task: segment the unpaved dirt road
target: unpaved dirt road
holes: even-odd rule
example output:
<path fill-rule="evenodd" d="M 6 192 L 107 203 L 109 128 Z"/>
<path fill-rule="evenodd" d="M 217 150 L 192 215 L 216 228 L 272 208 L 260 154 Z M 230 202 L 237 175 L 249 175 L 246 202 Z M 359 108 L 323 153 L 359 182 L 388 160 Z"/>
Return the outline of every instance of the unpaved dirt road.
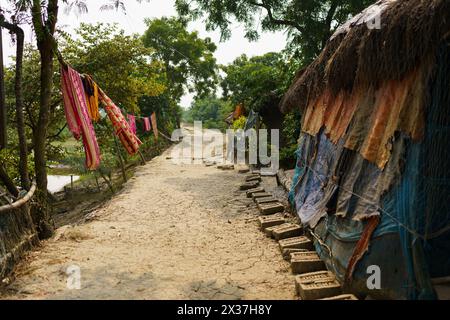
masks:
<path fill-rule="evenodd" d="M 2 295 L 2 299 L 293 299 L 295 293 L 293 277 L 290 273 L 288 262 L 283 261 L 276 242 L 265 237 L 258 229 L 256 221 L 257 211 L 253 204 L 238 189 L 244 178 L 235 171 L 224 171 L 202 165 L 178 165 L 168 158 L 171 150 L 138 169 L 133 179 L 127 183 L 123 191 L 91 215 L 90 220 L 82 224 L 59 229 L 55 237 L 43 243 L 41 247 L 27 255 L 16 271 L 16 278 Z M 68 268 L 73 271 L 79 268 L 81 289 L 76 289 L 78 278 L 68 277 L 73 289 L 67 288 Z"/>

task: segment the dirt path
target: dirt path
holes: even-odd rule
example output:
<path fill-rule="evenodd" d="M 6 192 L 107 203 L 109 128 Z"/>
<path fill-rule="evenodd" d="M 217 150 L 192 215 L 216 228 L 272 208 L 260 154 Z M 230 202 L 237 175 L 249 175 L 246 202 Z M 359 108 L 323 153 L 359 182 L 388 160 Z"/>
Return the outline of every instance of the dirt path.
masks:
<path fill-rule="evenodd" d="M 42 247 L 31 253 L 17 269 L 16 278 L 1 298 L 24 299 L 259 299 L 294 299 L 294 287 L 288 264 L 282 260 L 276 242 L 267 238 L 258 230 L 256 222 L 256 209 L 242 193 L 237 191 L 244 177 L 233 171 L 224 171 L 202 165 L 176 165 L 168 158 L 168 152 L 138 169 L 133 179 L 127 183 L 123 191 L 91 216 L 91 220 L 75 227 L 62 227 L 54 238 L 44 243 Z M 81 290 L 67 288 L 67 268 L 73 265 L 79 267 L 81 272 Z"/>

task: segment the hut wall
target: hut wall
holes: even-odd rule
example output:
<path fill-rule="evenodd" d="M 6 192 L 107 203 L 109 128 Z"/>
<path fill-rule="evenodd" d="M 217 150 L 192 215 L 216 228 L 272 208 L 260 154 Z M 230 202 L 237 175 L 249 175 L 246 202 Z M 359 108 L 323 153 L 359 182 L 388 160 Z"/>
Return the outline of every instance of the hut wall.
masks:
<path fill-rule="evenodd" d="M 450 38 L 442 42 L 436 53 L 435 61 L 425 73 L 430 75 L 411 87 L 413 91 L 416 86 L 423 87 L 421 97 L 412 99 L 400 89 L 398 96 L 390 95 L 390 102 L 381 104 L 388 113 L 380 112 L 380 104 L 374 108 L 364 107 L 367 99 L 362 99 L 345 133 L 339 138 L 333 141 L 333 134 L 323 121 L 324 115 L 330 114 L 313 108 L 310 114 L 306 113 L 306 129 L 315 128 L 301 133 L 297 155 L 297 166 L 290 197 L 303 224 L 310 226 L 321 240 L 316 243 L 317 248 L 330 270 L 336 271 L 338 277 L 345 285 L 352 278 L 352 289 L 362 294 L 368 293 L 365 284 L 367 278 L 366 267 L 370 265 L 379 265 L 382 271 L 382 290 L 369 292 L 373 296 L 396 299 L 423 299 L 435 297 L 431 283 L 431 277 L 450 276 L 450 173 L 450 112 Z M 382 166 L 375 158 L 368 158 L 360 147 L 348 148 L 348 136 L 356 133 L 360 138 L 355 145 L 364 146 L 369 137 L 387 137 L 389 154 Z M 349 279 L 349 264 L 358 249 L 358 241 L 366 236 L 370 237 L 370 245 L 357 263 Z M 424 124 L 419 138 L 413 135 L 406 123 L 415 123 L 418 116 L 422 117 Z M 379 216 L 379 223 L 372 234 L 365 233 L 371 218 Z M 374 136 L 369 129 L 387 123 Z M 310 122 L 317 117 L 321 119 L 318 125 Z M 332 258 L 322 244 L 332 249 Z M 391 132 L 391 124 L 394 120 L 396 129 Z M 369 99 L 374 105 L 378 99 Z M 380 144 L 386 148 L 386 141 Z M 402 100 L 401 104 L 393 103 Z"/>

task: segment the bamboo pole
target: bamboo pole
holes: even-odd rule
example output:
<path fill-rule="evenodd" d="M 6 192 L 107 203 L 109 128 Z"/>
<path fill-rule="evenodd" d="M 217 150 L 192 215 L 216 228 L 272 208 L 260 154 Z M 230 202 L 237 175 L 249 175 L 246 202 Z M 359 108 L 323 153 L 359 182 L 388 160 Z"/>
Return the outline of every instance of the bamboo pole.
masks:
<path fill-rule="evenodd" d="M 123 161 L 119 146 L 116 135 L 115 135 L 113 131 L 113 134 L 117 156 L 118 157 L 121 169 L 121 171 L 124 182 L 128 182 L 127 181 L 126 171 L 124 165 L 124 161 Z"/>
<path fill-rule="evenodd" d="M 32 186 L 30 190 L 24 197 L 13 203 L 8 205 L 1 206 L 0 209 L 0 213 L 1 213 L 19 208 L 23 205 L 27 203 L 33 196 L 36 190 L 36 181 L 33 181 Z"/>
<path fill-rule="evenodd" d="M 146 163 L 145 157 L 144 156 L 140 150 L 138 150 L 138 153 L 142 161 L 142 165 L 145 165 Z"/>

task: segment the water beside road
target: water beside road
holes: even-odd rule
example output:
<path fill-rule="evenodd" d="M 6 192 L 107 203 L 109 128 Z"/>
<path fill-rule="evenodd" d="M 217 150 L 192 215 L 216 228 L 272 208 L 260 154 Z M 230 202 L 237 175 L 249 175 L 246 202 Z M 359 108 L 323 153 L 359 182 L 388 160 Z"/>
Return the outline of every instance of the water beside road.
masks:
<path fill-rule="evenodd" d="M 48 188 L 49 192 L 54 193 L 58 192 L 64 189 L 65 186 L 70 184 L 71 182 L 71 176 L 57 175 L 49 175 L 48 178 Z M 80 177 L 78 176 L 73 176 L 73 180 L 74 182 L 80 179 Z"/>

